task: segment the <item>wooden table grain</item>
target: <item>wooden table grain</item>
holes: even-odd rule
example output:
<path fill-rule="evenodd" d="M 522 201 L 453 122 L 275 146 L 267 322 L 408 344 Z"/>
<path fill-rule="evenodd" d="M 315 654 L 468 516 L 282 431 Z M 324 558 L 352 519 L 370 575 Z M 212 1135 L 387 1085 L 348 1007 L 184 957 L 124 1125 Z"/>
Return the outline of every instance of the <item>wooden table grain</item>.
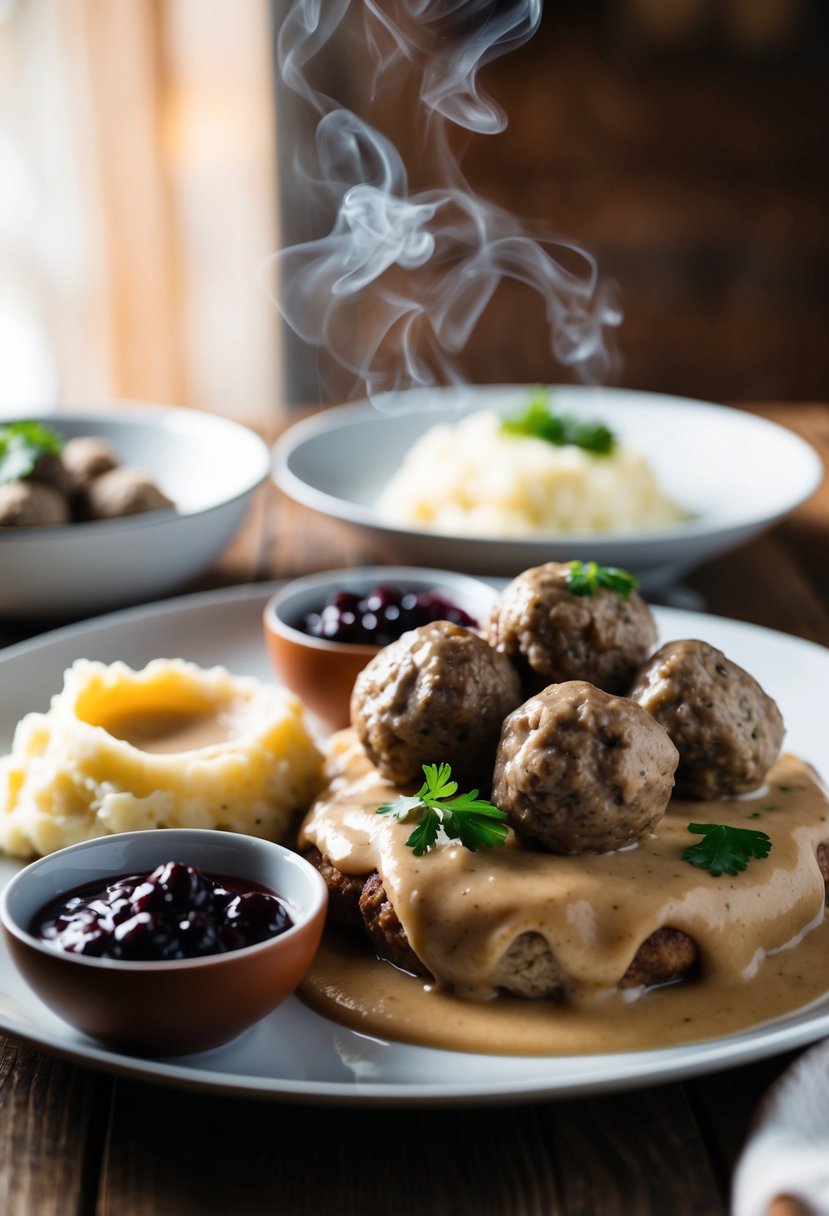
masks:
<path fill-rule="evenodd" d="M 262 1216 L 620 1216 L 727 1216 L 732 1172 L 759 1100 L 796 1053 L 690 1080 L 613 1095 L 485 1109 L 350 1110 L 237 1099 L 157 1087 L 67 1063 L 0 1036 L 0 1213 L 4 1216 L 203 1216 L 214 1213 Z M 771 627 L 829 646 L 829 488 L 828 482 L 801 509 L 760 539 L 695 570 L 686 583 L 711 612 Z M 289 502 L 270 486 L 262 488 L 242 532 L 210 572 L 183 592 L 291 576 L 328 567 L 370 562 L 375 556 L 341 527 Z M 743 406 L 802 433 L 829 461 L 829 404 L 781 402 Z M 25 636 L 25 624 L 0 626 L 0 645 Z"/>

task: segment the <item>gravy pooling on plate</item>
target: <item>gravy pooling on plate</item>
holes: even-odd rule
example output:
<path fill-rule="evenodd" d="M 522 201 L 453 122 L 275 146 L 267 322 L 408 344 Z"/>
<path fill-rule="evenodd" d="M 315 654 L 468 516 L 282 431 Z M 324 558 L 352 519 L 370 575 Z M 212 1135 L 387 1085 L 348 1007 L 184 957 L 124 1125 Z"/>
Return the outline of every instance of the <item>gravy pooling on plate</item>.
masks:
<path fill-rule="evenodd" d="M 404 844 L 410 827 L 375 813 L 395 790 L 368 762 L 350 731 L 335 739 L 328 762 L 328 786 L 303 826 L 301 844 L 314 846 L 347 875 L 365 875 L 377 868 L 413 948 L 440 982 L 436 985 L 380 964 L 363 944 L 330 938 L 302 990 L 313 1006 L 363 1031 L 455 1049 L 525 1053 L 616 1051 L 667 1045 L 726 1034 L 800 1008 L 825 993 L 829 935 L 823 919 L 825 887 L 816 856 L 818 845 L 829 838 L 829 803 L 812 769 L 797 757 L 785 756 L 770 770 L 765 788 L 745 799 L 708 803 L 672 803 L 657 829 L 633 848 L 573 857 L 530 851 L 513 837 L 504 849 L 476 852 L 445 846 L 419 858 Z M 566 1003 L 509 998 L 465 1000 L 452 992 L 480 998 L 494 997 L 492 979 L 510 942 L 527 931 L 548 937 L 567 978 Z M 716 878 L 682 860 L 689 820 L 759 827 L 773 839 L 771 855 L 737 876 Z M 635 1000 L 615 988 L 643 940 L 665 925 L 685 930 L 700 949 L 699 974 Z"/>

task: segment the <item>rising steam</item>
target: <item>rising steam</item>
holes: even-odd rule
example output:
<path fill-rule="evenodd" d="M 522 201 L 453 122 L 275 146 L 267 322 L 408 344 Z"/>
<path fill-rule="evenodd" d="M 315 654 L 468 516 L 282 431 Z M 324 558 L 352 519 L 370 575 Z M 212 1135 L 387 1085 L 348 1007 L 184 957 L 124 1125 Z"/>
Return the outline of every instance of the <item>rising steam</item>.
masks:
<path fill-rule="evenodd" d="M 546 310 L 552 356 L 587 382 L 599 383 L 610 374 L 614 357 L 604 331 L 622 320 L 608 285 L 600 281 L 593 257 L 577 245 L 541 232 L 473 194 L 449 148 L 448 133 L 453 127 L 484 135 L 506 127 L 504 112 L 478 87 L 478 72 L 484 64 L 529 40 L 540 22 L 542 0 L 294 0 L 278 34 L 278 66 L 285 84 L 305 99 L 318 115 L 312 161 L 297 148 L 294 172 L 336 208 L 336 220 L 328 236 L 281 250 L 271 262 L 279 283 L 276 301 L 287 323 L 301 338 L 324 351 L 354 376 L 355 391 L 362 389 L 373 399 L 402 389 L 458 381 L 455 362 L 500 283 L 506 278 L 527 284 L 539 294 Z M 310 84 L 312 61 L 343 27 L 350 10 L 363 9 L 363 35 L 374 64 L 373 96 L 388 101 L 404 75 L 416 73 L 424 125 L 432 148 L 438 148 L 442 186 L 411 193 L 405 165 L 390 139 Z"/>

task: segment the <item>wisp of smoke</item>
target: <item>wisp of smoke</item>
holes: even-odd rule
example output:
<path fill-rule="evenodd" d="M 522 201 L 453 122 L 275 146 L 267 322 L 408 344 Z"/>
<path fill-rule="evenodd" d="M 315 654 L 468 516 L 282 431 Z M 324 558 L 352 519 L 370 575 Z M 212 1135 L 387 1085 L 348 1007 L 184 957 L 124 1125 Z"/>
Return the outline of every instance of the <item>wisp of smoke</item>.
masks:
<path fill-rule="evenodd" d="M 507 118 L 477 84 L 480 67 L 531 38 L 541 20 L 541 0 L 294 0 L 278 34 L 278 67 L 285 84 L 301 96 L 318 115 L 311 167 L 297 148 L 293 168 L 303 183 L 333 204 L 337 218 L 326 236 L 280 250 L 269 265 L 277 280 L 276 302 L 287 323 L 303 340 L 323 350 L 354 377 L 354 388 L 388 407 L 398 390 L 459 382 L 456 360 L 503 279 L 524 283 L 538 294 L 546 311 L 552 354 L 558 363 L 573 368 L 584 382 L 600 383 L 612 373 L 615 356 L 605 331 L 622 320 L 610 286 L 599 278 L 594 257 L 575 243 L 551 236 L 473 194 L 440 128 L 452 125 L 480 135 L 504 130 Z M 410 193 L 407 170 L 394 144 L 378 130 L 311 85 L 308 73 L 313 60 L 340 30 L 353 4 L 363 9 L 365 42 L 374 63 L 374 96 L 398 82 L 404 72 L 416 73 L 423 116 L 440 157 L 442 186 Z"/>

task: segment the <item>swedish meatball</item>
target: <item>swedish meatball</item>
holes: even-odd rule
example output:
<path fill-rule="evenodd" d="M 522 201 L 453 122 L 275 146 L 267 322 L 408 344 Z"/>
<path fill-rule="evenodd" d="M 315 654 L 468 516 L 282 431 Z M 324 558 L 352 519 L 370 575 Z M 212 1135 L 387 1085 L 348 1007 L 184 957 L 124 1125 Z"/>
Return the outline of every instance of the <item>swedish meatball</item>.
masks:
<path fill-rule="evenodd" d="M 119 461 L 113 446 L 105 440 L 92 436 L 77 436 L 66 443 L 61 454 L 62 462 L 71 483 L 72 492 L 77 494 L 86 488 L 92 479 L 118 466 Z"/>
<path fill-rule="evenodd" d="M 368 756 L 383 776 L 398 786 L 421 780 L 423 764 L 450 762 L 455 780 L 487 789 L 491 780 L 493 757 L 503 719 L 521 701 L 520 681 L 510 662 L 473 631 L 446 621 L 437 621 L 403 634 L 400 639 L 381 650 L 357 677 L 351 699 L 351 721 Z"/>
<path fill-rule="evenodd" d="M 82 497 L 84 514 L 91 519 L 112 519 L 172 507 L 173 503 L 157 486 L 146 473 L 133 468 L 119 467 L 102 473 L 91 480 L 86 487 Z"/>
<path fill-rule="evenodd" d="M 634 702 L 607 694 L 585 681 L 572 681 L 550 686 L 521 705 L 505 720 L 496 754 L 492 801 L 507 813 L 517 831 L 552 852 L 568 854 L 609 851 L 627 845 L 651 830 L 664 814 L 671 794 L 679 754 L 663 728 Z"/>
<path fill-rule="evenodd" d="M 27 479 L 0 485 L 0 527 L 30 527 L 64 525 L 70 521 L 70 513 L 67 501 L 55 487 L 44 482 Z"/>
<path fill-rule="evenodd" d="M 683 798 L 711 800 L 756 790 L 779 755 L 785 728 L 779 708 L 752 677 L 710 644 L 694 639 L 666 643 L 641 669 L 629 695 L 663 726 L 680 752 L 676 778 L 676 794 Z"/>
<path fill-rule="evenodd" d="M 569 586 L 570 564 L 553 562 L 527 570 L 512 581 L 502 593 L 494 607 L 486 630 L 489 642 L 513 661 L 521 673 L 527 696 L 551 684 L 580 678 L 610 693 L 625 693 L 642 661 L 648 656 L 657 640 L 657 629 L 651 610 L 634 589 L 626 595 L 603 587 L 588 595 L 575 595 Z"/>
<path fill-rule="evenodd" d="M 70 500 L 73 492 L 72 481 L 69 473 L 63 461 L 63 453 L 46 452 L 40 456 L 27 480 L 42 482 L 51 486 L 61 494 L 65 499 Z"/>

